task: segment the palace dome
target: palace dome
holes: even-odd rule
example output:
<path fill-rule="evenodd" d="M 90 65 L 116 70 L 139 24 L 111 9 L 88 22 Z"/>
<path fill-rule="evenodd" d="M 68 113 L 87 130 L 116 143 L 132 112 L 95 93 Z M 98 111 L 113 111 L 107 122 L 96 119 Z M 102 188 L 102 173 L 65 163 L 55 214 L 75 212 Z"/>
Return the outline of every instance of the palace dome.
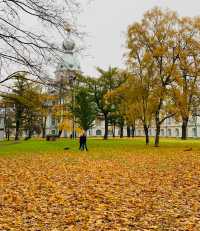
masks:
<path fill-rule="evenodd" d="M 75 42 L 72 40 L 67 38 L 67 40 L 66 38 L 63 42 L 63 47 L 65 51 L 69 52 L 73 52 L 75 48 Z"/>
<path fill-rule="evenodd" d="M 75 42 L 69 37 L 63 41 L 63 48 L 64 50 L 63 55 L 56 69 L 56 75 L 62 72 L 73 71 L 80 71 L 80 63 L 77 54 L 75 50 Z"/>

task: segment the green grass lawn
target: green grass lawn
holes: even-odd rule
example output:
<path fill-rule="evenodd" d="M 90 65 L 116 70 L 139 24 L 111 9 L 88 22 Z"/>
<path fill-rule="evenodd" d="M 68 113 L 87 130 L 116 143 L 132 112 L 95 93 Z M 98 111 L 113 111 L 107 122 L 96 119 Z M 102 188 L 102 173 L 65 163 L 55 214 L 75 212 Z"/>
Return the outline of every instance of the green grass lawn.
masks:
<path fill-rule="evenodd" d="M 166 151 L 171 150 L 184 150 L 190 148 L 194 150 L 200 150 L 200 140 L 194 139 L 190 139 L 186 141 L 183 141 L 179 139 L 161 139 L 160 146 L 158 149 L 153 146 L 153 137 L 151 140 L 151 145 L 146 146 L 143 138 L 127 139 L 126 138 L 122 139 L 117 138 L 115 139 L 110 139 L 106 141 L 100 139 L 96 139 L 92 138 L 88 140 L 88 147 L 90 150 L 90 154 L 93 154 L 95 152 L 102 153 L 102 157 L 104 158 L 104 153 L 105 151 L 107 156 L 111 156 L 109 150 L 115 151 L 116 150 L 122 150 L 126 152 L 132 151 L 143 152 L 148 153 L 149 151 L 153 152 L 158 153 L 162 152 L 162 150 Z M 65 153 L 70 152 L 76 153 L 80 153 L 78 149 L 79 145 L 78 140 L 61 139 L 56 141 L 49 141 L 38 139 L 39 140 L 32 140 L 24 141 L 25 140 L 17 141 L 0 141 L 0 155 L 28 154 L 32 154 L 53 153 L 58 152 Z M 66 147 L 70 149 L 67 151 L 63 151 Z M 101 160 L 101 155 L 99 157 Z"/>
<path fill-rule="evenodd" d="M 143 138 L 127 139 L 112 139 L 105 141 L 101 139 L 92 139 L 88 139 L 89 152 L 82 152 L 78 150 L 78 140 L 74 141 L 65 139 L 58 140 L 54 142 L 48 142 L 44 140 L 39 140 L 0 142 L 0 230 L 11 231 L 34 231 L 39 230 L 43 231 L 54 230 L 60 231 L 71 230 L 139 230 L 172 230 L 176 231 L 187 230 L 195 231 L 200 229 L 200 140 L 191 140 L 183 141 L 175 139 L 161 139 L 160 148 L 153 147 L 153 138 L 150 146 L 145 146 Z M 67 146 L 68 150 L 64 150 Z"/>

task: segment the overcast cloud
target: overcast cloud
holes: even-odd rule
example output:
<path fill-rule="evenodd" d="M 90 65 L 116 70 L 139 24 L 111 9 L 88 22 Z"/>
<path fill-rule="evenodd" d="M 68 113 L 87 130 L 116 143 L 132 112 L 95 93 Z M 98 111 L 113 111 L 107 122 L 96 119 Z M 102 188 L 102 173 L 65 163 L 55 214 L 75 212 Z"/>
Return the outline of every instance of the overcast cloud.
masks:
<path fill-rule="evenodd" d="M 136 21 L 140 20 L 145 12 L 155 6 L 159 6 L 163 8 L 168 8 L 177 11 L 179 15 L 188 16 L 195 16 L 200 15 L 200 1 L 198 0 L 136 0 L 96 0 L 92 1 L 86 0 L 82 0 L 85 10 L 81 14 L 79 18 L 79 24 L 85 27 L 83 28 L 89 35 L 86 41 L 90 48 L 86 52 L 90 56 L 82 57 L 81 62 L 82 70 L 87 74 L 92 75 L 96 75 L 95 66 L 99 66 L 106 69 L 109 65 L 123 67 L 124 62 L 123 57 L 125 42 L 125 34 L 127 30 L 128 25 Z M 88 6 L 88 1 L 90 3 Z"/>

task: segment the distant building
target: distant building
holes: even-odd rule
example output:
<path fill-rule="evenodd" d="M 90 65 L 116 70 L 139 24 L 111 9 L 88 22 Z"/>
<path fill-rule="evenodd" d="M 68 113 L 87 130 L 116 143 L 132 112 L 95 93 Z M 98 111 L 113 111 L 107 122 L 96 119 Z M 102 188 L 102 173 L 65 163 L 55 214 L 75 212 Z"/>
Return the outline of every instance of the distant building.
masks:
<path fill-rule="evenodd" d="M 175 137 L 180 138 L 182 134 L 182 123 L 175 120 L 176 119 L 172 117 L 165 120 L 161 127 L 160 136 L 161 137 Z M 200 137 L 200 117 L 191 117 L 188 123 L 187 134 L 188 137 L 192 138 L 196 138 Z M 104 121 L 102 120 L 96 120 L 95 123 L 94 127 L 90 130 L 88 131 L 88 135 L 95 136 L 103 136 L 105 131 L 104 126 Z M 137 125 L 135 129 L 135 136 L 141 137 L 145 136 L 144 130 L 142 126 Z M 149 136 L 155 136 L 156 132 L 156 127 L 152 126 L 149 130 Z M 117 126 L 115 132 L 115 136 L 119 136 L 120 134 L 120 130 Z M 127 134 L 127 130 L 125 126 L 124 128 L 124 136 L 128 135 Z M 109 132 L 109 136 L 113 135 L 111 129 Z"/>
<path fill-rule="evenodd" d="M 161 127 L 160 133 L 160 137 L 173 137 L 180 138 L 181 136 L 182 130 L 182 126 L 181 122 L 177 122 L 173 117 L 165 120 Z M 188 123 L 187 134 L 188 138 L 199 138 L 200 136 L 200 117 L 191 117 Z M 88 136 L 101 137 L 103 136 L 105 131 L 104 124 L 104 120 L 97 118 L 94 122 L 94 126 L 93 128 L 88 130 Z M 47 118 L 46 134 L 50 134 L 57 135 L 58 133 L 58 122 L 55 117 L 53 117 L 50 109 L 50 112 Z M 0 109 L 0 140 L 6 139 L 5 138 L 4 115 L 4 109 Z M 145 136 L 143 127 L 138 125 L 137 124 L 135 131 L 135 136 L 141 137 Z M 149 135 L 151 136 L 155 136 L 156 130 L 156 129 L 153 125 L 149 130 Z M 69 137 L 72 132 L 72 126 L 70 132 L 63 131 L 62 135 L 60 136 L 65 137 Z M 116 126 L 115 131 L 115 136 L 120 136 L 120 128 Z M 112 128 L 110 127 L 108 136 L 109 134 L 110 138 L 113 134 Z M 124 136 L 127 136 L 127 130 L 125 126 L 124 129 Z M 51 101 L 47 103 L 49 103 L 49 107 L 53 106 L 53 102 Z"/>

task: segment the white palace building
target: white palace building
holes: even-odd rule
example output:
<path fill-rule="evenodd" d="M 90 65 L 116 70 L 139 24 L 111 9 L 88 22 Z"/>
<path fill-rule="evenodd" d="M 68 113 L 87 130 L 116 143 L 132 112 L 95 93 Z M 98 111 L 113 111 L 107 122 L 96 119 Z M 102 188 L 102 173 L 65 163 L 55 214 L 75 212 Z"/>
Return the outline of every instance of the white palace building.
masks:
<path fill-rule="evenodd" d="M 163 137 L 173 137 L 177 138 L 181 137 L 182 129 L 182 124 L 178 122 L 172 117 L 173 118 L 169 118 L 162 124 L 161 129 L 160 136 Z M 200 137 L 200 117 L 196 117 L 191 119 L 190 120 L 188 124 L 187 133 L 188 137 L 193 138 L 195 138 Z M 93 136 L 103 136 L 105 131 L 104 126 L 104 121 L 98 121 L 100 120 L 96 121 L 94 126 L 88 133 L 88 135 Z M 143 128 L 144 127 L 136 126 L 135 131 L 135 136 L 142 137 L 140 136 L 145 136 Z M 155 136 L 156 131 L 155 127 L 151 127 L 149 130 L 149 135 L 151 136 Z M 120 129 L 116 127 L 116 136 L 120 136 Z M 124 136 L 128 135 L 127 134 L 127 130 L 125 126 L 124 128 Z M 109 132 L 109 136 L 112 136 L 112 132 L 110 130 Z"/>
<path fill-rule="evenodd" d="M 161 129 L 160 136 L 163 137 L 174 137 L 178 138 L 181 137 L 181 123 L 176 122 L 174 118 L 169 118 L 162 124 Z M 196 138 L 200 137 L 200 118 L 198 117 L 194 117 L 196 118 L 191 118 L 188 124 L 187 133 L 188 137 L 192 138 Z M 94 127 L 88 131 L 88 136 L 100 137 L 104 135 L 104 121 L 96 120 L 94 123 Z M 47 127 L 46 134 L 57 134 L 58 130 L 56 121 L 49 116 L 47 122 Z M 0 140 L 1 140 L 5 139 L 4 122 L 3 110 L 0 110 Z M 143 127 L 136 126 L 135 132 L 135 136 L 141 137 L 145 135 L 144 132 Z M 149 129 L 149 135 L 154 137 L 155 133 L 155 128 L 153 127 Z M 118 136 L 120 135 L 120 129 L 116 127 L 115 135 Z M 62 137 L 69 137 L 68 133 L 64 131 L 62 135 Z M 125 135 L 126 137 L 127 133 L 126 127 L 124 127 L 124 137 Z M 109 136 L 112 136 L 112 132 L 111 129 L 109 132 Z"/>

